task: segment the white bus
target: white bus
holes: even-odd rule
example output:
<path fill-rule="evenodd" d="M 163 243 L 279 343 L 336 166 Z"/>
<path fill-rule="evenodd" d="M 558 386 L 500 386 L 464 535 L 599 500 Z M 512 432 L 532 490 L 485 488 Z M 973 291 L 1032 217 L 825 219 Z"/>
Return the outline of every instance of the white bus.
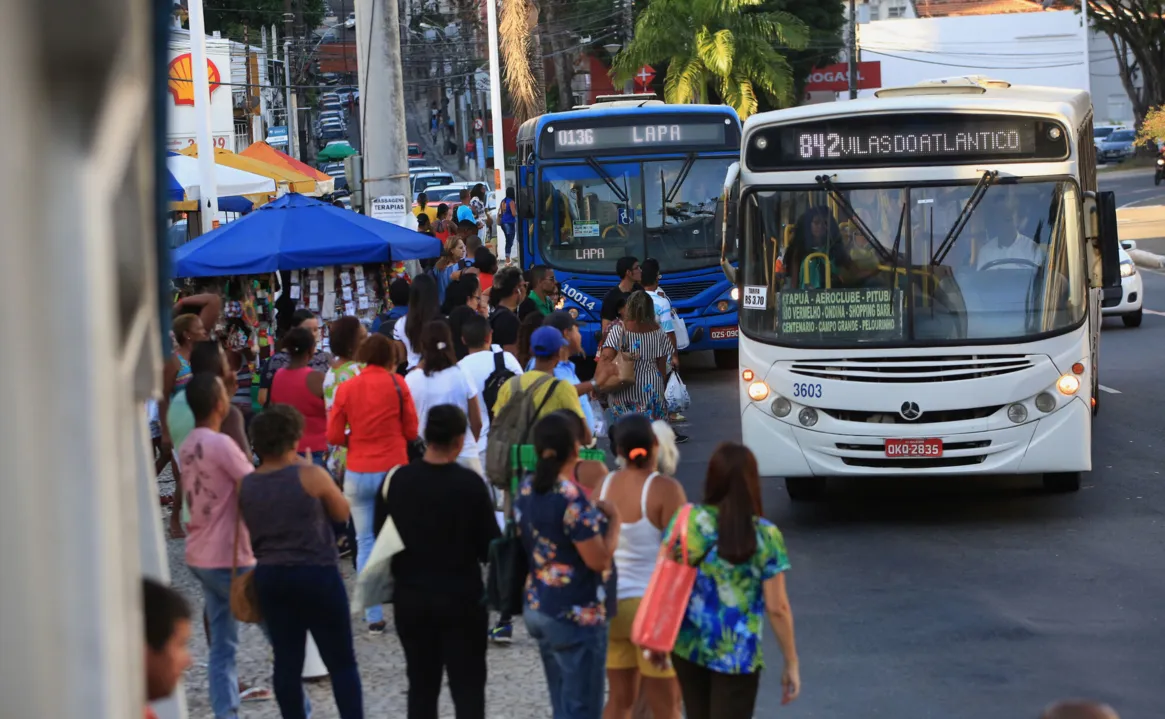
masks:
<path fill-rule="evenodd" d="M 879 91 L 876 98 L 813 105 L 755 115 L 745 123 L 740 163 L 729 169 L 723 200 L 736 208 L 733 230 L 726 227 L 722 265 L 740 293 L 740 399 L 744 442 L 755 452 L 763 475 L 784 477 L 792 499 L 816 498 L 829 476 L 1036 474 L 1050 491 L 1074 491 L 1091 465 L 1091 421 L 1096 410 L 1100 308 L 1120 285 L 1113 194 L 1097 192 L 1090 97 L 1082 91 L 1012 85 L 972 76 Z"/>

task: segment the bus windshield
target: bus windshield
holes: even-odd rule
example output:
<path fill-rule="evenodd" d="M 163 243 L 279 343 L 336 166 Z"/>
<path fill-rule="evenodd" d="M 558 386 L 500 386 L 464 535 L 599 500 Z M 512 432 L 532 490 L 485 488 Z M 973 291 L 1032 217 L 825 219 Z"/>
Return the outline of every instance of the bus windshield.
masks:
<path fill-rule="evenodd" d="M 757 190 L 744 200 L 742 330 L 757 339 L 779 344 L 833 347 L 997 341 L 1005 342 L 1070 328 L 1083 319 L 1087 304 L 1081 223 L 1075 186 L 1067 181 L 1008 184 L 898 186 Z"/>
<path fill-rule="evenodd" d="M 734 158 L 696 158 L 693 154 L 687 158 L 612 163 L 591 161 L 584 165 L 550 165 L 542 169 L 538 210 L 540 247 L 547 264 L 567 270 L 613 274 L 618 258 L 629 255 L 656 258 L 667 271 L 691 270 L 718 265 L 720 247 L 719 197 L 724 175 Z"/>

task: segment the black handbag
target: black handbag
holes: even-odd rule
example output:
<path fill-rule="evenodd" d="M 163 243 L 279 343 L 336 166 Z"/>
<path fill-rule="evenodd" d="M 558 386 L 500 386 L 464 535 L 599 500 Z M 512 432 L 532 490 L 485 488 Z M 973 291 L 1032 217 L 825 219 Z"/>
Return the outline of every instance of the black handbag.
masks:
<path fill-rule="evenodd" d="M 426 447 L 424 440 L 419 437 L 412 440 L 406 439 L 406 446 L 409 463 L 422 459 L 425 453 Z M 393 375 L 392 382 L 395 390 L 398 396 L 399 408 L 399 414 L 403 428 L 403 419 L 405 407 L 403 403 L 403 394 L 400 390 L 397 377 Z"/>
<path fill-rule="evenodd" d="M 528 572 L 528 562 L 525 549 L 517 532 L 516 522 L 509 518 L 502 536 L 492 541 L 489 549 L 486 594 L 488 606 L 506 616 L 520 616 L 524 608 L 524 595 Z"/>

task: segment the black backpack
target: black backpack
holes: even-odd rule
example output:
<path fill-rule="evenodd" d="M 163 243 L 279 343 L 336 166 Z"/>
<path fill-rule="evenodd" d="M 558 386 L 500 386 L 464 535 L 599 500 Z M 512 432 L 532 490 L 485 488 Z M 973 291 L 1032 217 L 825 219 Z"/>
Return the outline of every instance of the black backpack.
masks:
<path fill-rule="evenodd" d="M 486 379 L 483 391 L 483 397 L 491 422 L 495 414 L 493 410 L 499 392 L 502 387 L 510 378 L 515 377 L 516 373 L 506 367 L 505 362 L 505 350 L 500 350 L 493 353 L 494 363 L 494 370 Z"/>

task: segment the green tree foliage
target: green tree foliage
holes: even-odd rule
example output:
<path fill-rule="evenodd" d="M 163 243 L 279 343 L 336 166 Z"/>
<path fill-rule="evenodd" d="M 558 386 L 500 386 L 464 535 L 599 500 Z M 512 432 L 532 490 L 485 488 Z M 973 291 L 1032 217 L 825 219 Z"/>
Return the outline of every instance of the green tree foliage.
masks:
<path fill-rule="evenodd" d="M 204 0 L 205 24 L 208 33 L 219 31 L 223 36 L 236 40 L 242 40 L 244 25 L 250 28 L 250 42 L 257 45 L 261 28 L 276 25 L 281 35 L 284 31 L 284 0 Z M 324 18 L 324 0 L 296 0 L 302 7 L 304 27 L 309 31 L 319 26 Z"/>
<path fill-rule="evenodd" d="M 792 71 L 797 100 L 804 96 L 805 85 L 812 70 L 836 62 L 840 51 L 844 46 L 843 35 L 846 25 L 843 2 L 819 2 L 815 0 L 769 0 L 761 7 L 768 11 L 784 11 L 800 19 L 809 29 L 808 43 L 803 50 L 783 50 Z M 762 96 L 760 111 L 778 108 L 771 105 Z"/>
<path fill-rule="evenodd" d="M 632 41 L 614 58 L 613 70 L 616 82 L 625 82 L 644 64 L 667 63 L 664 81 L 664 99 L 670 103 L 710 102 L 712 91 L 725 103 L 735 108 L 742 119 L 758 111 L 760 95 L 776 106 L 788 106 L 796 101 L 796 81 L 784 50 L 800 50 L 807 47 L 810 33 L 805 23 L 787 11 L 765 9 L 763 0 L 653 0 L 639 16 Z"/>
<path fill-rule="evenodd" d="M 1139 125 L 1152 108 L 1165 104 L 1165 0 L 1088 0 L 1091 25 L 1107 34 L 1113 46 L 1121 81 L 1132 102 L 1135 119 Z M 1061 0 L 1061 7 L 1080 5 Z"/>

